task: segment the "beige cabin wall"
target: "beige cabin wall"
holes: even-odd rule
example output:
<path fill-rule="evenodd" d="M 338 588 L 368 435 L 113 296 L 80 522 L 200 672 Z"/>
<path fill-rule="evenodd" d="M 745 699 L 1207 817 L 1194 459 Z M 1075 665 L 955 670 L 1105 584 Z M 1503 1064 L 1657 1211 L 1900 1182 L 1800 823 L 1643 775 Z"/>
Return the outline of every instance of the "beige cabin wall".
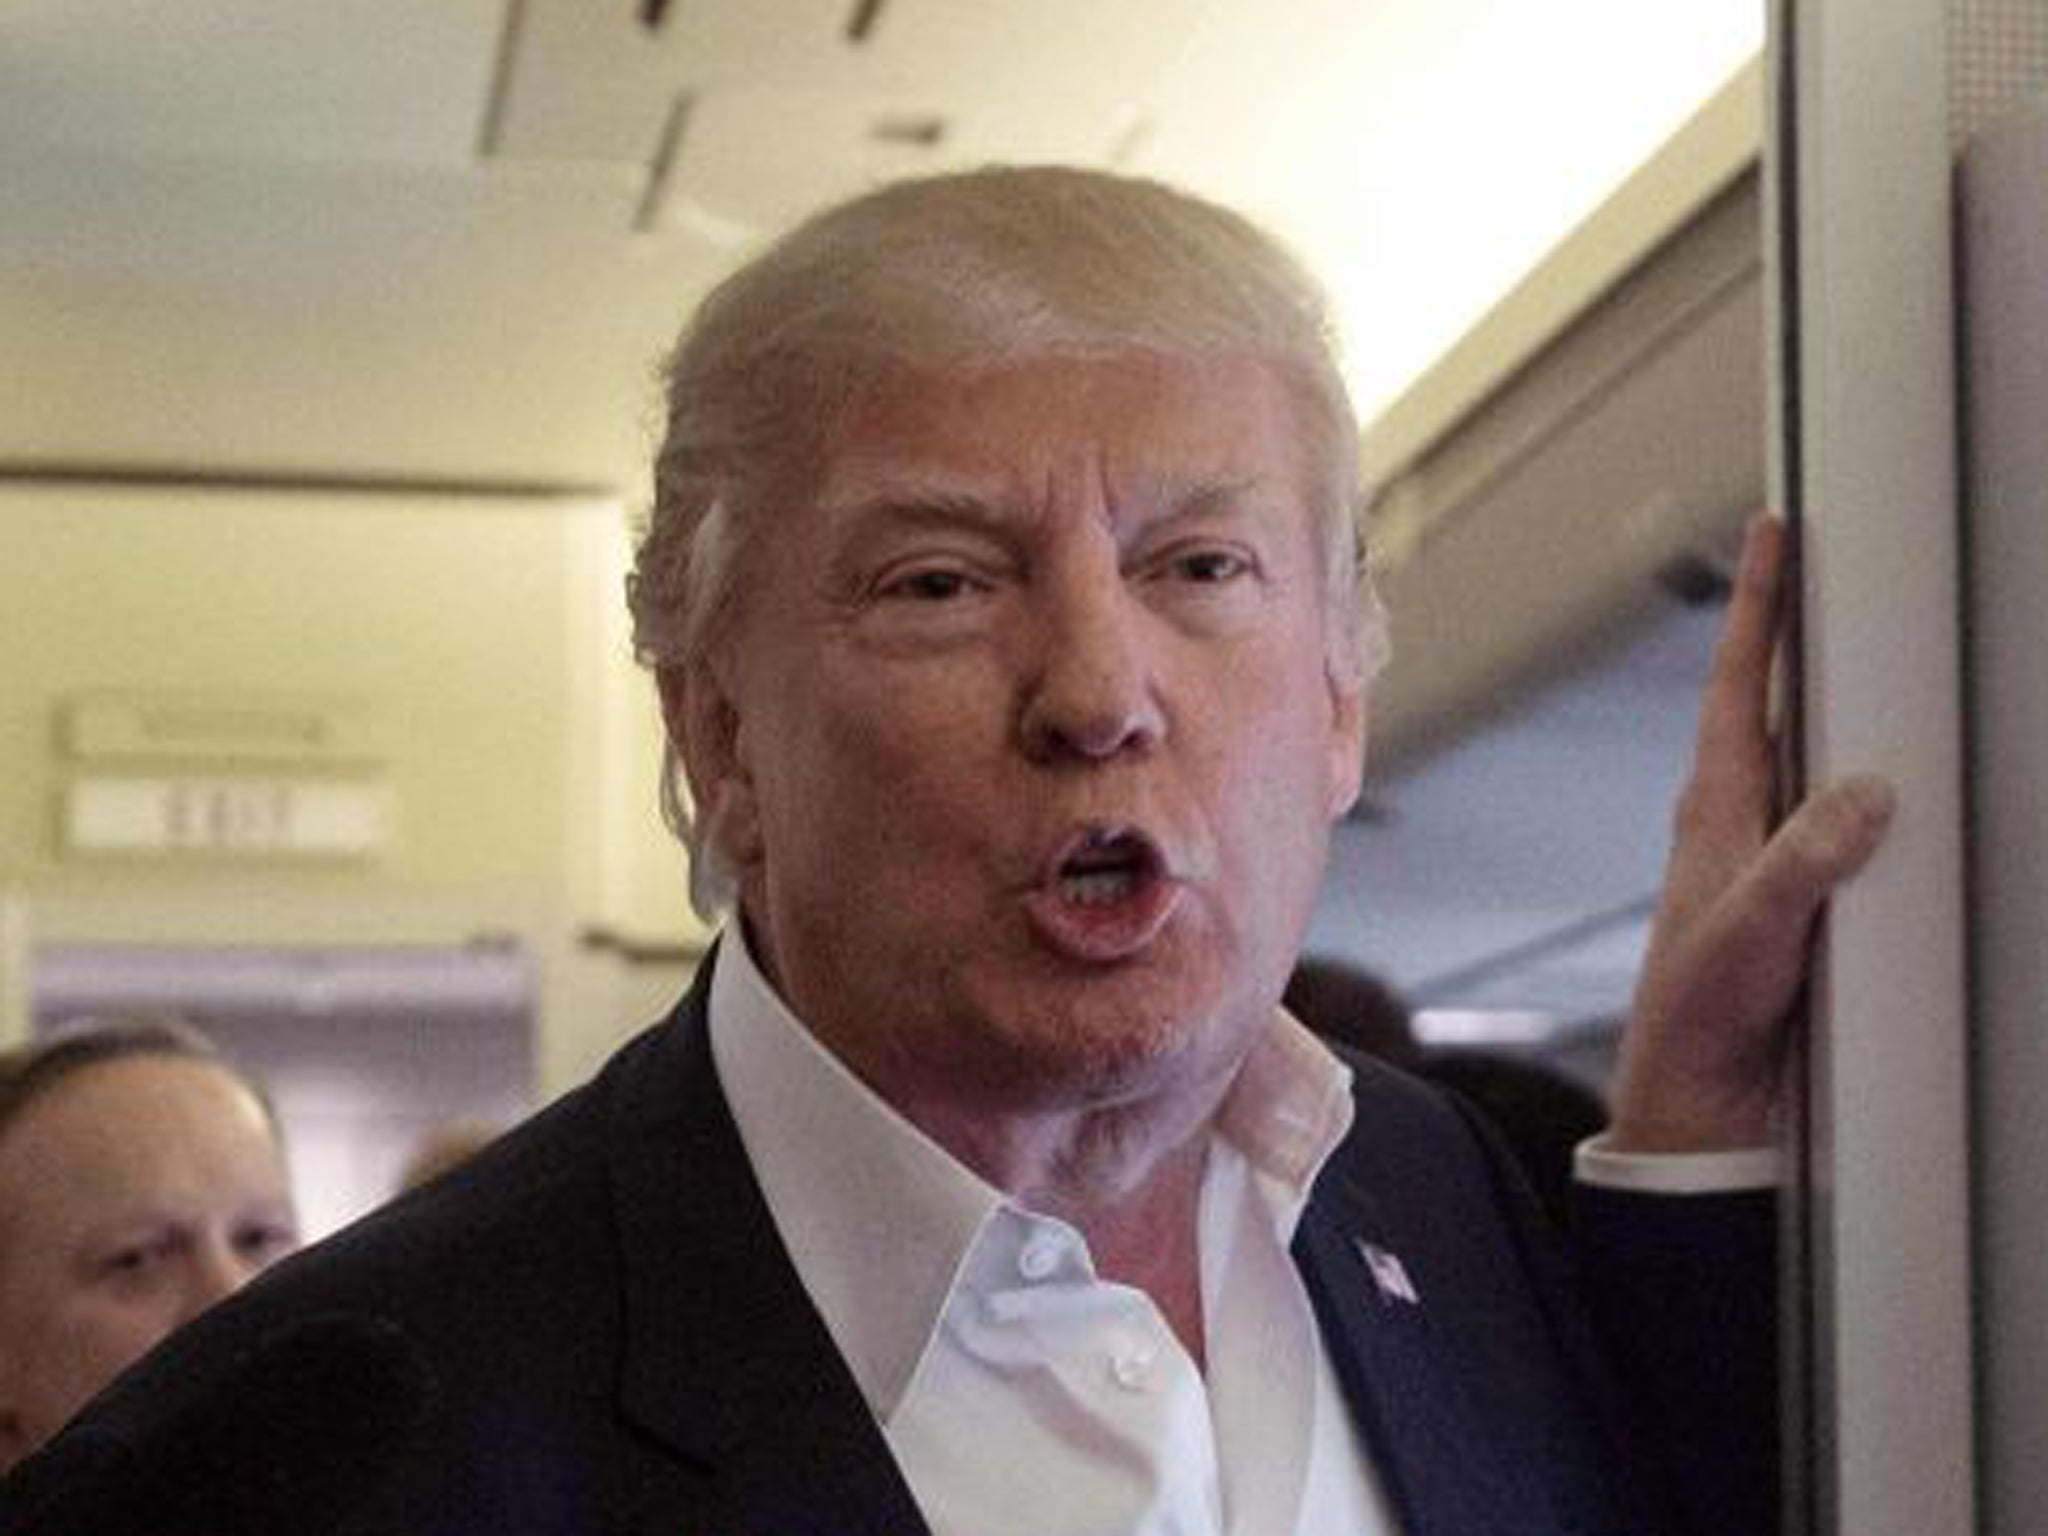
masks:
<path fill-rule="evenodd" d="M 591 928 L 650 944 L 687 947 L 701 936 L 687 912 L 683 859 L 660 826 L 653 799 L 660 730 L 647 681 L 630 660 L 619 592 L 629 536 L 614 501 L 22 483 L 0 486 L 0 880 L 7 943 L 0 947 L 0 1028 L 22 1028 L 26 959 L 37 941 L 63 938 L 174 944 L 456 943 L 504 935 L 531 946 L 543 975 L 534 1058 L 544 1094 L 572 1083 L 646 1015 L 635 985 L 614 975 L 621 963 L 580 943 Z M 395 813 L 388 846 L 362 859 L 208 855 L 78 856 L 61 846 L 63 786 L 82 766 L 66 752 L 58 723 L 67 700 L 106 693 L 334 701 L 371 721 L 378 760 L 361 774 L 385 786 Z"/>

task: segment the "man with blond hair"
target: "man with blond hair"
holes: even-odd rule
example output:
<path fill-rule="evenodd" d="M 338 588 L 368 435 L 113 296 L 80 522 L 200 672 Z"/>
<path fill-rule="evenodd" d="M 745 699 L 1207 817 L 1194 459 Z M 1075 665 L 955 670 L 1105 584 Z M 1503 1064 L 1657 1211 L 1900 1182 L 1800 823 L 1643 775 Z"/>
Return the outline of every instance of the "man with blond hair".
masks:
<path fill-rule="evenodd" d="M 1506 1159 L 1461 1107 L 1395 1071 L 1333 1056 L 1278 1006 L 1322 877 L 1331 826 L 1358 794 L 1382 620 L 1361 576 L 1357 433 L 1316 287 L 1264 233 L 1230 212 L 1144 180 L 1047 168 L 990 170 L 887 187 L 812 218 L 726 281 L 701 307 L 675 353 L 650 526 L 630 585 L 638 648 L 658 681 L 671 755 L 667 802 L 723 936 L 678 1010 L 578 1090 L 459 1172 L 297 1261 L 161 1353 L 24 1480 L 43 1517 L 0 1530 L 51 1532 L 118 1497 L 121 1467 L 174 1476 L 162 1446 L 206 1440 L 282 1329 L 327 1315 L 404 1346 L 409 1387 L 331 1530 L 451 1533 L 1398 1533 L 1426 1536 L 1753 1530 L 1771 1509 L 1768 1128 L 1782 1037 L 1814 913 L 1878 841 L 1889 801 L 1868 782 L 1822 792 L 1772 837 L 1765 695 L 1782 530 L 1752 528 L 1675 851 L 1575 1258 L 1541 1222 Z M 331 1445 L 270 1458 L 311 1484 Z M 1677 1342 L 1641 1338 L 1631 1316 L 1656 1317 Z"/>

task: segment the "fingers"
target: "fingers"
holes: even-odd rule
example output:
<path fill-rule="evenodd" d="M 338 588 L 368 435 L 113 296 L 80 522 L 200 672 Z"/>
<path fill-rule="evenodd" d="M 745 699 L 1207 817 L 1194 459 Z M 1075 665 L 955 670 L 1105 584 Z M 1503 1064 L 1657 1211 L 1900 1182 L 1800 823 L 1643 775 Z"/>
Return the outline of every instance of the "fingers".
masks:
<path fill-rule="evenodd" d="M 1702 700 L 1691 776 L 1678 810 L 1679 847 L 1732 875 L 1731 861 L 1747 860 L 1762 845 L 1774 807 L 1776 782 L 1769 717 L 1770 685 L 1777 634 L 1786 529 L 1777 518 L 1761 513 L 1748 522 L 1727 612 Z"/>
<path fill-rule="evenodd" d="M 1618 1150 L 1687 1151 L 1764 1145 L 1791 1005 L 1804 972 L 1812 920 L 1837 886 L 1864 866 L 1879 847 L 1894 813 L 1894 794 L 1882 780 L 1856 777 L 1814 793 L 1777 831 L 1744 874 L 1725 890 L 1696 892 L 1691 911 L 1681 902 L 1661 914 L 1623 1048 L 1610 1141 Z"/>
<path fill-rule="evenodd" d="M 1769 682 L 1778 626 L 1787 531 L 1780 519 L 1761 512 L 1748 521 L 1727 613 L 1702 706 L 1698 744 L 1698 766 L 1704 768 L 1765 763 L 1769 749 Z"/>
<path fill-rule="evenodd" d="M 1771 833 L 1774 792 L 1770 692 L 1789 536 L 1778 520 L 1761 515 L 1750 521 L 1702 707 L 1693 773 L 1680 803 L 1672 858 L 1622 1054 L 1612 1136 L 1646 1151 L 1758 1145 L 1766 1135 L 1791 1008 L 1807 966 L 1813 920 L 1838 886 L 1869 862 L 1895 812 L 1892 789 L 1877 778 L 1848 778 L 1812 795 Z"/>
<path fill-rule="evenodd" d="M 1803 927 L 1839 884 L 1862 868 L 1878 848 L 1894 814 L 1895 796 L 1890 786 L 1879 778 L 1859 777 L 1841 781 L 1811 795 L 1770 838 L 1750 876 L 1754 909 L 1761 920 L 1793 930 Z"/>

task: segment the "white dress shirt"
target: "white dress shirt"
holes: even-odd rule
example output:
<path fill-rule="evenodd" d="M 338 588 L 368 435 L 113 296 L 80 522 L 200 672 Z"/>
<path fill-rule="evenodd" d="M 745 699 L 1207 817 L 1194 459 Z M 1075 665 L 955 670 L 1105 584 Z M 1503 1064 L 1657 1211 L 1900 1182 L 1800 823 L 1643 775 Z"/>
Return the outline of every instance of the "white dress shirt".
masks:
<path fill-rule="evenodd" d="M 1096 1277 L 1084 1237 L 1068 1224 L 1017 1206 L 902 1118 L 815 1042 L 768 987 L 732 924 L 721 947 L 709 1004 L 713 1061 L 780 1236 L 936 1536 L 1041 1536 L 1047 1531 L 1133 1536 L 1390 1536 L 1399 1529 L 1343 1403 L 1288 1246 L 1315 1174 L 1350 1125 L 1349 1071 L 1284 1013 L 1253 1049 L 1220 1114 L 1200 1195 L 1198 1242 L 1208 1370 L 1199 1372 L 1146 1294 Z"/>
<path fill-rule="evenodd" d="M 815 1041 L 766 983 L 734 923 L 722 942 L 708 1008 L 714 1064 L 778 1233 L 936 1536 L 1038 1536 L 1047 1531 L 1139 1536 L 1396 1536 L 1398 1522 L 1343 1402 L 1289 1246 L 1315 1176 L 1351 1125 L 1350 1071 L 1282 1009 L 1252 1049 L 1217 1118 L 1200 1193 L 1197 1233 L 1207 1372 L 1199 1371 L 1145 1293 L 1097 1277 L 1082 1233 L 1006 1198 L 893 1110 Z M 1672 1193 L 1770 1181 L 1764 1161 L 1629 1156 L 1582 1148 L 1579 1175 L 1599 1182 Z"/>

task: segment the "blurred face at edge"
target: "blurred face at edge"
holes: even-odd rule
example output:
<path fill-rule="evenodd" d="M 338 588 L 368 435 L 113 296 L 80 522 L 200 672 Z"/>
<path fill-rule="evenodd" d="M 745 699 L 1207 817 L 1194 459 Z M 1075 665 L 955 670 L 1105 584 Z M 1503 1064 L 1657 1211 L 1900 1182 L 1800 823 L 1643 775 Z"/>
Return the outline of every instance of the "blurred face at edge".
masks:
<path fill-rule="evenodd" d="M 1309 505 L 1300 405 L 1280 374 L 1254 359 L 1132 357 L 1042 359 L 952 372 L 896 371 L 868 389 L 827 441 L 815 495 L 749 553 L 736 640 L 712 664 L 684 749 L 705 821 L 736 868 L 751 940 L 783 997 L 823 1041 L 899 1108 L 923 1102 L 993 1111 L 1084 1108 L 1226 1079 L 1265 1021 L 1293 962 L 1325 867 L 1329 827 L 1358 793 L 1366 689 L 1347 616 L 1335 613 L 1323 525 Z"/>
<path fill-rule="evenodd" d="M 175 1056 L 142 1054 L 81 1066 L 32 1098 L 0 1136 L 0 1472 L 32 1452 L 103 1386 L 172 1331 L 299 1244 L 281 1148 L 263 1106 L 247 1085 L 217 1064 Z"/>

